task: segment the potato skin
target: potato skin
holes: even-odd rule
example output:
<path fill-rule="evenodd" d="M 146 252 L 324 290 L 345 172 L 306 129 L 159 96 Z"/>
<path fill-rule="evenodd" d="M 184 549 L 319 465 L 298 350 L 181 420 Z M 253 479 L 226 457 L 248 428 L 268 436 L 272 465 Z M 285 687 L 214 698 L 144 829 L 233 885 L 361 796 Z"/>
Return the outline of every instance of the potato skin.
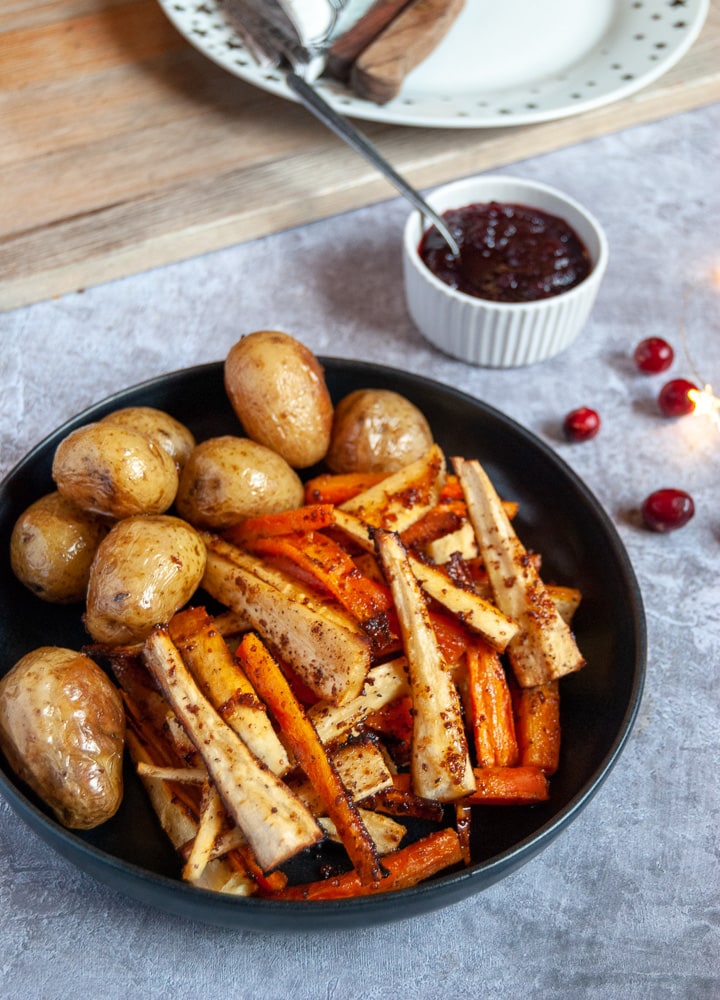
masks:
<path fill-rule="evenodd" d="M 204 573 L 206 554 L 204 543 L 194 528 L 179 518 L 166 515 L 138 515 L 119 521 L 100 544 L 91 568 L 85 617 L 86 629 L 95 641 L 112 645 L 138 643 L 144 640 L 154 625 L 167 622 L 177 610 L 187 603 L 199 585 Z"/>
<path fill-rule="evenodd" d="M 186 426 L 164 411 L 152 407 L 139 406 L 122 408 L 107 415 L 101 422 L 116 424 L 140 432 L 153 439 L 170 455 L 179 470 L 183 467 L 196 443 L 193 433 Z"/>
<path fill-rule="evenodd" d="M 359 472 L 394 472 L 421 457 L 433 445 L 433 435 L 426 419 L 419 409 L 406 398 L 390 390 L 359 389 L 344 397 L 336 406 L 331 441 L 326 458 L 327 466 L 336 473 Z"/>
<path fill-rule="evenodd" d="M 72 650 L 49 646 L 39 648 L 24 656 L 0 682 L 0 743 L 12 768 L 47 804 L 61 823 L 69 828 L 90 829 L 114 816 L 123 798 L 122 764 L 125 728 L 125 715 L 119 692 L 95 662 L 85 655 Z"/>
<path fill-rule="evenodd" d="M 171 456 L 152 439 L 138 431 L 100 420 L 72 431 L 59 445 L 53 460 L 52 475 L 59 492 L 82 509 L 118 519 L 140 513 L 164 513 L 173 503 L 178 483 L 178 472 Z"/>
<path fill-rule="evenodd" d="M 262 330 L 246 335 L 232 347 L 226 358 L 224 371 L 226 392 L 247 436 L 277 452 L 294 468 L 306 468 L 320 461 L 324 456 L 329 443 L 332 424 L 333 408 L 322 368 L 314 354 L 295 338 L 283 332 Z"/>
<path fill-rule="evenodd" d="M 304 488 L 298 475 L 280 455 L 263 445 L 249 439 L 227 435 L 208 439 L 197 445 L 182 472 L 176 503 L 179 514 L 196 527 L 222 529 L 237 523 L 247 517 L 297 508 L 304 503 Z"/>
<path fill-rule="evenodd" d="M 81 510 L 56 491 L 37 500 L 26 509 L 16 521 L 11 535 L 10 550 L 11 564 L 13 571 L 20 581 L 40 598 L 50 603 L 67 604 L 84 600 L 86 593 L 91 563 L 100 542 L 109 529 L 109 523 L 98 516 Z"/>

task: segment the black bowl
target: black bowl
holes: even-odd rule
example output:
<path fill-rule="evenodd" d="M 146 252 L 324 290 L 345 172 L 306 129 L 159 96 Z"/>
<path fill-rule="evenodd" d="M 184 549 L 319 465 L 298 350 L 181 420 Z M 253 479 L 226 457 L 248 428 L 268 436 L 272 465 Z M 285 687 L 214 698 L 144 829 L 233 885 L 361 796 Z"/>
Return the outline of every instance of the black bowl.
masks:
<path fill-rule="evenodd" d="M 127 768 L 125 799 L 114 819 L 90 832 L 70 832 L 59 825 L 0 757 L 0 789 L 16 812 L 51 846 L 84 871 L 133 898 L 175 914 L 222 926 L 268 931 L 346 928 L 392 921 L 424 913 L 477 893 L 526 863 L 569 825 L 598 789 L 620 755 L 638 711 L 645 674 L 646 640 L 642 602 L 636 578 L 615 528 L 594 496 L 548 446 L 498 411 L 458 391 L 415 375 L 371 364 L 322 358 L 333 399 L 359 388 L 388 388 L 404 394 L 424 411 L 445 454 L 481 459 L 502 496 L 520 501 L 516 527 L 526 546 L 542 551 L 544 578 L 580 587 L 584 597 L 573 626 L 588 666 L 562 681 L 562 751 L 560 767 L 552 779 L 550 801 L 533 807 L 486 807 L 477 809 L 472 864 L 411 889 L 343 901 L 285 902 L 228 896 L 197 889 L 180 881 L 178 860 L 156 821 L 137 777 Z M 121 406 L 146 405 L 164 409 L 189 426 L 198 439 L 241 431 L 223 389 L 223 365 L 216 363 L 166 375 L 110 397 L 71 420 L 35 448 L 0 486 L 0 539 L 6 567 L 0 582 L 0 638 L 4 673 L 23 655 L 40 644 L 80 648 L 87 639 L 81 621 L 82 606 L 58 607 L 42 603 L 16 581 L 8 565 L 9 537 L 16 518 L 28 504 L 53 488 L 50 473 L 55 447 L 68 432 Z M 291 874 L 300 881 L 314 877 L 319 860 L 338 861 L 329 845 L 322 857 L 304 858 Z"/>

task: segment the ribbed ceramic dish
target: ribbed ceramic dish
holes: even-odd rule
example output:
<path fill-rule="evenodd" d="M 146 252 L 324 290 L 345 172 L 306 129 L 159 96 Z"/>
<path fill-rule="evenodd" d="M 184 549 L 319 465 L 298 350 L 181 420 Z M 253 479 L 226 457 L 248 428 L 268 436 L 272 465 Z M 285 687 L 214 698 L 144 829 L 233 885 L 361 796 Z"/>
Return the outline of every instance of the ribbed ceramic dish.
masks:
<path fill-rule="evenodd" d="M 355 928 L 407 918 L 451 904 L 483 890 L 525 864 L 569 826 L 600 787 L 624 748 L 639 706 L 645 671 L 645 623 L 640 592 L 624 547 L 601 505 L 567 465 L 547 446 L 521 426 L 476 399 L 425 378 L 376 365 L 322 358 L 334 400 L 358 388 L 372 387 L 400 391 L 422 409 L 446 453 L 480 458 L 503 495 L 519 501 L 517 529 L 528 546 L 543 551 L 543 569 L 549 578 L 580 587 L 584 596 L 573 625 L 588 666 L 561 682 L 563 743 L 559 771 L 552 777 L 550 801 L 534 807 L 487 807 L 474 810 L 471 866 L 453 869 L 415 888 L 359 898 L 324 902 L 285 902 L 233 896 L 197 889 L 181 880 L 179 861 L 155 818 L 142 786 L 130 767 L 126 769 L 125 798 L 115 818 L 87 833 L 64 829 L 16 777 L 0 755 L 0 793 L 24 821 L 57 852 L 119 893 L 169 913 L 226 927 L 264 932 Z M 8 555 L 9 537 L 16 518 L 29 503 L 52 488 L 50 469 L 56 445 L 71 430 L 123 406 L 146 405 L 164 409 L 188 425 L 198 439 L 241 431 L 224 392 L 222 363 L 172 373 L 117 394 L 75 417 L 36 447 L 0 485 L 0 676 L 28 651 L 46 643 L 79 648 L 87 639 L 81 622 L 82 606 L 62 607 L 43 604 L 11 575 Z M 318 878 L 322 864 L 343 864 L 341 850 L 328 842 L 296 859 L 288 871 L 293 882 Z"/>
<path fill-rule="evenodd" d="M 556 355 L 570 346 L 583 329 L 593 306 L 607 265 L 608 255 L 607 239 L 598 221 L 576 201 L 554 188 L 538 182 L 499 175 L 484 175 L 455 182 L 437 189 L 427 197 L 428 203 L 439 212 L 492 201 L 530 206 L 563 219 L 572 227 L 588 249 L 593 267 L 587 278 L 570 290 L 542 300 L 524 303 L 493 302 L 459 292 L 435 276 L 424 264 L 418 251 L 425 223 L 419 212 L 412 212 L 405 226 L 403 248 L 404 281 L 408 309 L 413 322 L 427 339 L 445 353 L 474 365 L 507 368 L 534 364 Z"/>

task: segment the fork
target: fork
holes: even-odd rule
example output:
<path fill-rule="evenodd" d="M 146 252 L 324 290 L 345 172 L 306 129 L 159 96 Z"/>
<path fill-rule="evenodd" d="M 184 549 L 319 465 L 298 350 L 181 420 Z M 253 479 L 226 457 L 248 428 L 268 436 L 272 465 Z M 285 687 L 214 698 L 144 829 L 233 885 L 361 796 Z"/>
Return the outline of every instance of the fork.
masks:
<path fill-rule="evenodd" d="M 278 3 L 264 1 L 259 7 L 254 0 L 233 0 L 231 12 L 236 16 L 238 30 L 248 44 L 254 58 L 261 63 L 269 63 L 282 74 L 289 90 L 307 110 L 377 169 L 419 212 L 435 226 L 454 257 L 460 257 L 459 245 L 442 218 L 407 180 L 393 168 L 361 131 L 331 106 L 312 84 L 322 70 L 327 44 L 341 9 L 351 7 L 354 0 L 329 0 L 328 22 L 320 34 L 308 39 L 301 37 L 297 19 L 290 16 L 286 3 L 298 11 L 298 0 L 282 0 Z"/>

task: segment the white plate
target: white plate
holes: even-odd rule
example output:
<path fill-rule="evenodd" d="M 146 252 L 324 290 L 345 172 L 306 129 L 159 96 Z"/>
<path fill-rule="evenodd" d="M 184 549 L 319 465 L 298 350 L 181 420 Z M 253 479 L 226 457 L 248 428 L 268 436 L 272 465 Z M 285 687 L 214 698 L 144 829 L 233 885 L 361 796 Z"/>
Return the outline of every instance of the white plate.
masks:
<path fill-rule="evenodd" d="M 445 38 L 428 59 L 409 75 L 398 98 L 383 106 L 373 105 L 335 82 L 319 80 L 317 86 L 329 103 L 344 114 L 361 119 L 408 125 L 461 128 L 511 126 L 565 117 L 622 99 L 661 76 L 684 55 L 699 34 L 708 11 L 709 0 L 594 0 L 590 3 L 561 0 L 466 0 L 466 6 Z M 224 0 L 158 0 L 167 15 L 187 40 L 216 63 L 248 82 L 277 95 L 291 98 L 281 74 L 258 66 L 235 31 Z"/>

